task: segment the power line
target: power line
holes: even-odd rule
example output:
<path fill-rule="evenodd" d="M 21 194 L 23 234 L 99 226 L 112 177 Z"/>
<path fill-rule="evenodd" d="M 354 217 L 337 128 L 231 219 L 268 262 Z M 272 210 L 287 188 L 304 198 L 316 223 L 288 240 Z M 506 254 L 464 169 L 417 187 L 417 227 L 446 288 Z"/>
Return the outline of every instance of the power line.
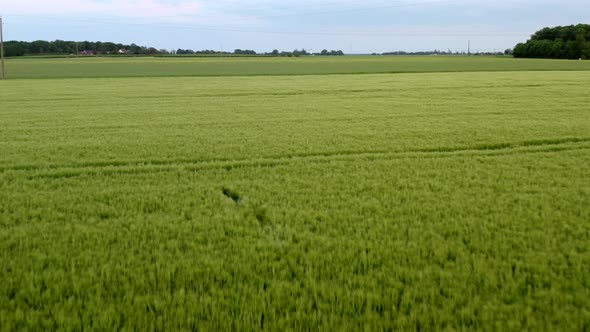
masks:
<path fill-rule="evenodd" d="M 5 71 L 4 54 L 4 50 L 3 31 L 3 20 L 1 15 L 0 17 L 0 58 L 2 75 L 1 76 L 2 80 L 5 80 Z"/>
<path fill-rule="evenodd" d="M 437 0 L 433 1 L 425 1 L 409 3 L 401 3 L 395 4 L 391 4 L 380 6 L 366 7 L 362 7 L 338 10 L 326 11 L 312 11 L 305 13 L 297 13 L 278 15 L 261 16 L 257 16 L 258 19 L 271 18 L 298 17 L 302 17 L 317 16 L 354 13 L 361 11 L 371 11 L 388 9 L 409 7 L 413 7 L 425 5 L 452 5 L 460 2 L 457 0 Z"/>
<path fill-rule="evenodd" d="M 295 13 L 272 15 L 265 15 L 259 16 L 255 15 L 251 17 L 246 16 L 245 18 L 260 19 L 266 19 L 292 17 L 305 17 L 356 13 L 362 11 L 374 11 L 388 9 L 410 7 L 414 7 L 426 5 L 447 5 L 460 4 L 462 0 L 424 0 L 417 2 L 408 3 L 403 0 L 399 0 L 386 5 L 367 7 L 361 7 L 337 10 L 316 11 L 312 10 L 308 12 L 300 13 L 302 12 Z M 153 20 L 182 19 L 217 19 L 221 17 L 213 15 L 186 15 L 184 16 L 162 16 L 143 18 L 150 22 L 133 22 L 136 23 L 153 25 Z M 115 21 L 111 19 L 96 19 L 96 17 L 85 18 L 77 15 L 78 18 L 68 18 L 69 21 L 81 21 L 85 22 L 92 21 L 98 21 L 103 23 Z M 59 15 L 45 16 L 23 15 L 11 15 L 17 17 L 34 17 L 40 19 L 49 19 L 54 20 L 57 18 L 63 19 L 65 17 Z M 298 6 L 297 8 L 312 8 L 312 6 Z M 130 24 L 129 18 L 120 17 L 127 20 L 124 24 Z M 333 6 L 342 3 L 332 2 Z M 354 4 L 358 2 L 350 2 L 350 4 Z"/>
<path fill-rule="evenodd" d="M 499 37 L 506 36 L 528 36 L 529 33 L 513 32 L 495 32 L 491 31 L 487 32 L 437 32 L 421 31 L 412 32 L 380 31 L 348 31 L 301 31 L 275 30 L 246 29 L 236 28 L 226 28 L 211 26 L 180 24 L 159 24 L 151 22 L 124 21 L 111 19 L 83 18 L 67 19 L 72 22 L 87 23 L 144 26 L 151 28 L 158 28 L 181 29 L 193 31 L 212 32 L 224 32 L 247 33 L 278 35 L 328 36 L 382 36 L 393 37 L 398 36 L 421 37 L 491 37 L 495 36 Z M 47 17 L 39 17 L 39 19 L 50 19 Z M 56 20 L 51 19 L 52 23 Z"/>
<path fill-rule="evenodd" d="M 154 20 L 179 19 L 189 19 L 189 16 L 161 16 L 150 18 L 150 22 L 146 22 L 118 19 L 114 19 L 90 17 L 86 18 L 78 16 L 77 18 L 67 18 L 67 21 L 73 22 L 126 25 L 145 26 L 163 28 L 168 28 L 187 29 L 193 31 L 250 33 L 280 35 L 333 36 L 423 36 L 439 37 L 496 36 L 524 36 L 529 34 L 510 32 L 457 33 L 451 32 L 444 33 L 414 32 L 402 32 L 370 31 L 362 32 L 354 31 L 350 32 L 338 31 L 290 31 L 249 29 L 237 28 L 226 28 L 196 23 L 154 23 Z M 450 5 L 460 3 L 460 0 L 428 0 L 417 2 L 408 3 L 403 0 L 398 0 L 393 4 L 389 3 L 387 5 L 328 11 L 313 11 L 305 13 L 295 13 L 280 15 L 256 16 L 257 19 L 264 19 L 305 16 L 304 17 L 324 15 L 335 15 L 354 12 L 379 10 L 395 8 L 429 5 Z M 218 16 L 207 16 L 199 15 L 191 18 L 197 19 L 218 18 Z M 48 19 L 54 22 L 56 17 L 40 16 L 35 19 Z M 342 5 L 342 2 L 332 2 L 327 5 Z M 13 15 L 17 17 L 35 17 L 26 15 Z M 295 8 L 305 8 L 311 6 L 299 6 Z M 58 22 L 65 22 L 62 17 Z M 352 4 L 357 2 L 346 2 Z"/>
<path fill-rule="evenodd" d="M 325 15 L 334 15 L 350 13 L 355 13 L 361 11 L 371 11 L 395 8 L 414 7 L 425 5 L 445 5 L 460 4 L 462 0 L 425 0 L 409 3 L 403 0 L 399 0 L 395 1 L 391 1 L 386 5 L 366 7 L 360 7 L 344 9 L 328 10 L 321 11 L 313 10 L 318 8 L 317 4 L 304 6 L 285 7 L 290 10 L 305 9 L 309 8 L 311 10 L 307 12 L 303 12 L 272 15 L 254 15 L 250 17 L 245 16 L 245 18 L 267 19 L 272 18 L 297 17 L 305 17 Z M 148 17 L 144 19 L 176 19 L 183 18 L 187 19 L 191 18 L 196 19 L 202 19 L 219 18 L 219 15 L 185 15 L 181 16 L 176 15 L 172 16 L 160 16 Z M 60 19 L 65 17 L 62 15 L 46 15 L 40 16 L 32 15 L 14 14 L 13 17 L 33 17 L 50 19 L 60 18 Z M 353 5 L 358 3 L 358 1 L 352 1 L 350 2 L 336 2 L 326 3 L 329 5 Z M 268 7 L 263 8 L 268 10 Z M 325 4 L 318 4 L 320 5 L 327 5 Z"/>

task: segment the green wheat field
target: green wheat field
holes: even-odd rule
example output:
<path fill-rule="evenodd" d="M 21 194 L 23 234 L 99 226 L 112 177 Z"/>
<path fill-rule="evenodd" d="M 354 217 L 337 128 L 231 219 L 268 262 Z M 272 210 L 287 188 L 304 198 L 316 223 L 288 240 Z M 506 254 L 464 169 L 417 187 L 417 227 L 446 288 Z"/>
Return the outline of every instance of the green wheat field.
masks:
<path fill-rule="evenodd" d="M 340 331 L 389 330 L 589 331 L 590 322 L 590 61 L 531 60 L 483 57 L 312 57 L 308 58 L 238 58 L 12 59 L 7 62 L 8 81 L 0 82 L 0 330 L 105 330 Z"/>

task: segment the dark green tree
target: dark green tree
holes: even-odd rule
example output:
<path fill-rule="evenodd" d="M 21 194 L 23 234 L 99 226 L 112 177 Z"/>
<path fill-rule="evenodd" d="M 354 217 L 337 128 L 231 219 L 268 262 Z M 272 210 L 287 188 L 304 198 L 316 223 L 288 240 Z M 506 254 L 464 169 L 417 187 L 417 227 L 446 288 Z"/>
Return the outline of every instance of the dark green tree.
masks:
<path fill-rule="evenodd" d="M 584 24 L 577 25 L 552 27 L 543 28 L 532 35 L 530 39 L 525 43 L 520 43 L 516 45 L 513 51 L 513 56 L 521 58 L 544 58 L 567 59 L 576 59 L 581 58 L 586 59 L 590 58 L 590 25 Z"/>

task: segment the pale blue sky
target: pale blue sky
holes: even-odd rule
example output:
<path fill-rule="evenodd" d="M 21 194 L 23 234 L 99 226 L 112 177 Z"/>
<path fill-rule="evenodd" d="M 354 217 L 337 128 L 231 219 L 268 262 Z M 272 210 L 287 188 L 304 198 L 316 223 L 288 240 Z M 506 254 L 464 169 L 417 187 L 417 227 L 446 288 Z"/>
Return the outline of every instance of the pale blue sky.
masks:
<path fill-rule="evenodd" d="M 83 40 L 131 43 L 169 49 L 179 48 L 229 50 L 239 48 L 260 51 L 304 49 L 310 50 L 341 49 L 347 53 L 365 53 L 404 50 L 410 51 L 440 49 L 465 50 L 470 39 L 473 51 L 503 50 L 527 39 L 530 34 L 545 26 L 590 23 L 590 13 L 588 0 L 551 1 L 547 0 L 479 1 L 457 0 L 366 0 L 362 1 L 340 0 L 311 1 L 271 0 L 36 0 L 0 0 L 0 13 L 5 19 L 5 40 Z"/>

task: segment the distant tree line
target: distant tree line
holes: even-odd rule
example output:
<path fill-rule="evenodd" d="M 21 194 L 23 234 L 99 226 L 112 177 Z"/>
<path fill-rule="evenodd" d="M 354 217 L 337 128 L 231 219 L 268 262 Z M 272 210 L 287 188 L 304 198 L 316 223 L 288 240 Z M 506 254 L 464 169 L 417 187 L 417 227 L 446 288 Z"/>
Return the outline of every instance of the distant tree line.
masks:
<path fill-rule="evenodd" d="M 166 52 L 163 50 L 158 50 L 152 47 L 139 46 L 135 44 L 126 45 L 118 43 L 106 42 L 93 42 L 85 41 L 81 42 L 57 40 L 55 41 L 48 41 L 38 40 L 33 42 L 17 41 L 8 41 L 4 43 L 5 55 L 10 57 L 14 56 L 35 55 L 66 55 L 79 53 L 84 55 L 115 54 L 156 54 Z"/>
<path fill-rule="evenodd" d="M 561 26 L 551 28 L 547 27 L 538 31 L 525 43 L 520 43 L 516 45 L 513 51 L 514 57 L 521 58 L 543 58 L 566 59 L 590 59 L 590 25 L 586 24 L 577 24 L 579 25 Z"/>
<path fill-rule="evenodd" d="M 296 56 L 294 57 L 311 55 L 326 56 L 342 56 L 344 55 L 343 51 L 339 50 L 333 50 L 329 51 L 325 49 L 320 52 L 308 52 L 306 49 L 298 50 L 297 49 L 291 52 L 279 52 L 278 50 L 274 50 L 270 53 L 266 53 L 267 55 L 278 56 L 289 56 L 287 57 Z"/>
<path fill-rule="evenodd" d="M 467 55 L 468 53 L 464 51 L 458 52 L 460 51 L 456 51 L 446 50 L 448 51 L 434 49 L 436 50 L 430 51 L 420 51 L 412 52 L 402 51 L 386 52 L 380 54 L 382 55 Z M 492 56 L 507 55 L 512 50 L 506 50 L 502 52 L 481 52 L 479 51 L 470 53 L 470 55 L 483 56 Z M 372 53 L 372 55 L 380 55 L 377 53 Z"/>
<path fill-rule="evenodd" d="M 166 50 L 132 44 L 128 45 L 119 43 L 107 42 L 93 42 L 85 41 L 81 42 L 57 40 L 53 41 L 48 41 L 38 40 L 33 42 L 17 41 L 8 41 L 4 43 L 5 53 L 6 57 L 12 57 L 30 55 L 171 55 L 232 55 L 254 56 L 258 55 L 269 56 L 279 56 L 294 57 L 309 55 L 335 56 L 344 55 L 343 51 L 323 50 L 318 53 L 310 53 L 304 49 L 300 50 L 295 50 L 290 52 L 274 50 L 271 52 L 258 54 L 255 50 L 237 49 L 232 52 L 226 52 L 211 50 L 206 50 L 196 51 L 189 49 L 179 49 L 170 51 Z"/>
<path fill-rule="evenodd" d="M 320 52 L 320 55 L 325 56 L 340 56 L 344 55 L 343 51 L 339 50 L 333 50 L 329 51 L 325 49 Z"/>
<path fill-rule="evenodd" d="M 216 54 L 221 55 L 254 55 L 284 57 L 295 57 L 311 55 L 332 56 L 339 56 L 345 54 L 340 50 L 337 51 L 333 50 L 332 51 L 324 50 L 318 53 L 311 53 L 304 49 L 300 50 L 295 49 L 294 51 L 280 51 L 276 49 L 271 52 L 264 53 L 260 53 L 260 54 L 253 50 L 248 50 L 236 49 L 233 53 L 227 52 L 223 52 L 211 50 L 198 51 L 194 51 L 190 49 L 185 50 L 183 49 L 178 49 L 173 53 L 181 55 L 190 55 L 192 54 L 197 55 L 201 54 L 214 55 Z"/>
<path fill-rule="evenodd" d="M 278 57 L 278 56 L 285 57 L 296 57 L 308 55 L 312 55 L 304 49 L 300 50 L 295 49 L 295 50 L 291 52 L 285 51 L 280 51 L 276 49 L 269 53 L 265 53 L 266 55 Z"/>
<path fill-rule="evenodd" d="M 176 50 L 171 52 L 168 54 L 189 55 L 230 55 L 233 53 L 228 52 L 224 52 L 212 50 L 205 50 L 195 51 L 191 49 L 178 49 Z"/>
<path fill-rule="evenodd" d="M 255 51 L 251 50 L 246 50 L 236 49 L 234 52 L 234 54 L 239 55 L 256 55 L 257 53 Z"/>
<path fill-rule="evenodd" d="M 402 51 L 398 51 L 386 52 L 380 54 L 382 55 L 451 55 L 455 54 L 451 50 L 445 51 L 434 49 L 436 50 L 430 51 L 422 51 L 412 52 Z M 379 55 L 376 53 L 374 53 L 374 55 Z M 459 54 L 458 51 L 456 54 Z"/>

